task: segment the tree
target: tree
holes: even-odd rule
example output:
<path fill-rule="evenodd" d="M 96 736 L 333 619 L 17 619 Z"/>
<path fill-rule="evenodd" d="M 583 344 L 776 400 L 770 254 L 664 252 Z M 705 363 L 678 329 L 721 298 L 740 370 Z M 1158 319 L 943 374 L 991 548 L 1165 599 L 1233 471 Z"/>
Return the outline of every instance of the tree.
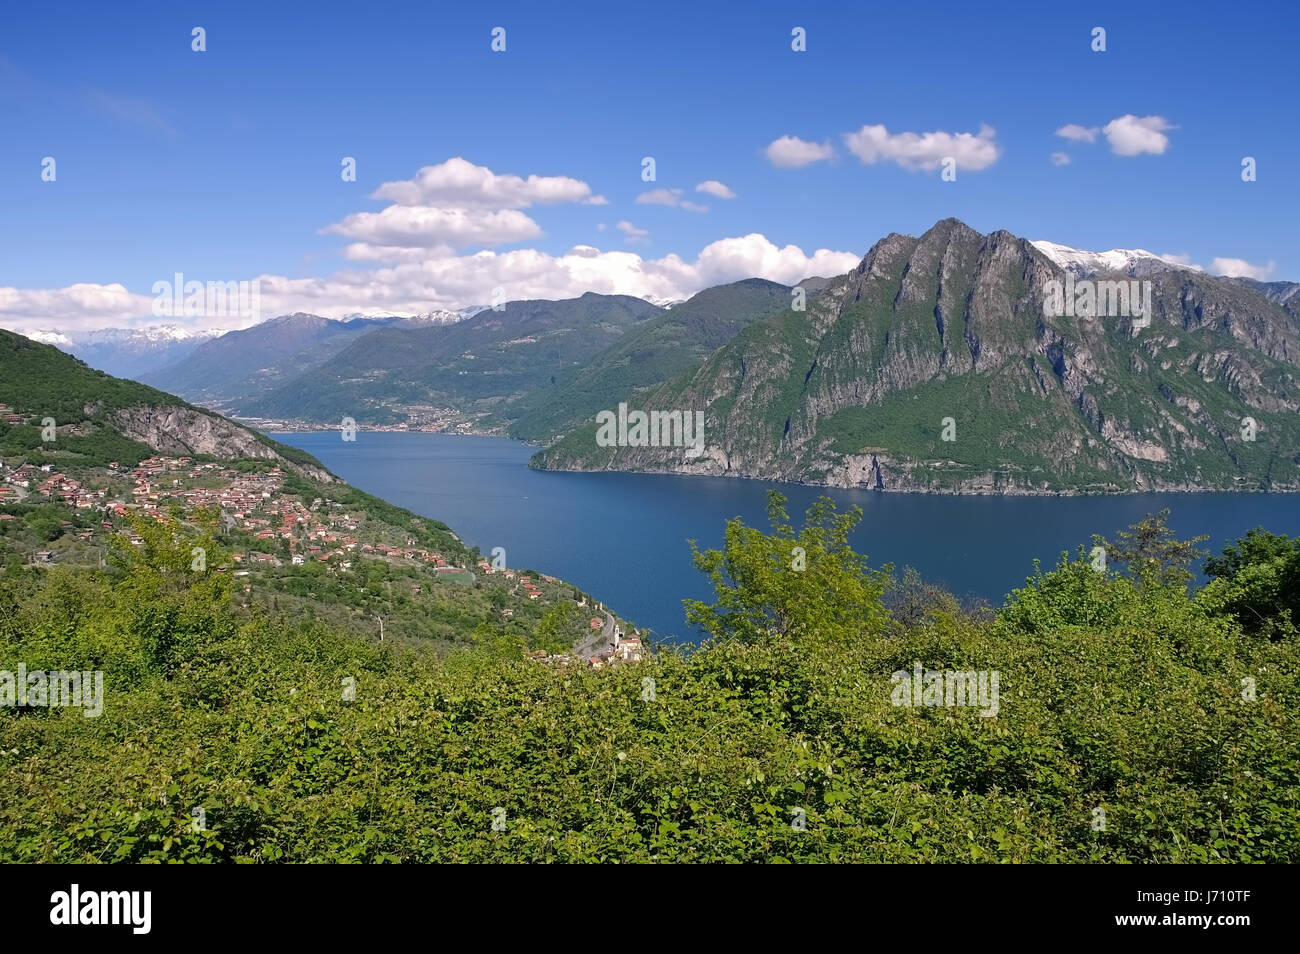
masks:
<path fill-rule="evenodd" d="M 1204 565 L 1204 573 L 1212 579 L 1233 577 L 1244 567 L 1251 564 L 1270 563 L 1279 558 L 1286 559 L 1300 549 L 1300 540 L 1292 541 L 1285 535 L 1274 534 L 1261 528 L 1247 530 L 1246 536 L 1224 547 L 1221 557 L 1208 557 Z"/>
<path fill-rule="evenodd" d="M 914 567 L 906 566 L 900 580 L 892 582 L 884 597 L 884 603 L 896 621 L 905 627 L 919 624 L 930 614 L 937 611 L 956 615 L 962 610 L 960 602 L 951 594 L 939 586 L 926 582 Z"/>
<path fill-rule="evenodd" d="M 712 579 L 717 601 L 712 605 L 693 600 L 684 601 L 688 622 L 701 627 L 716 638 L 734 638 L 750 644 L 776 636 L 800 639 L 841 638 L 858 632 L 881 632 L 889 619 L 881 601 L 893 567 L 874 570 L 849 546 L 848 537 L 863 515 L 859 507 L 837 514 L 833 499 L 822 497 L 808 509 L 803 528 L 796 532 L 789 522 L 784 495 L 770 491 L 768 511 L 772 532 L 769 536 L 735 518 L 726 525 L 723 549 L 700 551 L 691 540 L 694 565 Z"/>
<path fill-rule="evenodd" d="M 1209 538 L 1203 535 L 1183 542 L 1177 539 L 1167 524 L 1169 513 L 1167 508 L 1155 514 L 1150 514 L 1127 529 L 1119 532 L 1117 541 L 1111 542 L 1099 537 L 1094 538 L 1106 551 L 1107 563 L 1126 565 L 1134 579 L 1144 585 L 1175 586 L 1184 585 L 1194 577 L 1189 567 L 1207 553 L 1195 546 Z"/>
<path fill-rule="evenodd" d="M 1211 557 L 1205 561 L 1205 572 L 1212 579 L 1197 596 L 1197 602 L 1210 611 L 1234 615 L 1247 632 L 1258 633 L 1283 634 L 1289 631 L 1289 624 L 1300 616 L 1300 542 L 1256 528 L 1247 532 L 1246 536 L 1225 547 L 1221 557 Z"/>

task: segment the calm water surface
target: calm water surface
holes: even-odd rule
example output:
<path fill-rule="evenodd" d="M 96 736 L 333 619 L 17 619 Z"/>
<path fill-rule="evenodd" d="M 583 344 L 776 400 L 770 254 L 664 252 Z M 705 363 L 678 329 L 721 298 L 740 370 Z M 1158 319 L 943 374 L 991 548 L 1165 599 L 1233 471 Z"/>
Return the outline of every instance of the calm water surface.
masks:
<path fill-rule="evenodd" d="M 1153 511 L 1169 507 L 1173 529 L 1182 537 L 1209 534 L 1213 553 L 1255 525 L 1291 535 L 1300 534 L 1300 496 L 1279 494 L 1152 494 L 1085 498 L 962 497 L 830 489 L 735 479 L 622 474 L 577 474 L 534 471 L 525 466 L 535 448 L 506 439 L 435 434 L 359 432 L 355 442 L 344 442 L 338 432 L 273 435 L 316 456 L 334 472 L 369 493 L 451 526 L 465 541 L 486 553 L 501 545 L 510 566 L 534 568 L 572 582 L 608 603 L 616 612 L 663 637 L 695 637 L 685 623 L 680 600 L 711 596 L 706 580 L 690 563 L 689 538 L 708 548 L 720 545 L 726 519 L 738 516 L 751 525 L 766 528 L 766 493 L 773 487 L 787 495 L 794 522 L 819 495 L 830 495 L 841 509 L 857 503 L 865 512 L 852 543 L 876 565 L 912 566 L 957 594 L 982 595 L 997 604 L 1032 572 L 1034 558 L 1051 567 L 1061 552 L 1090 542 L 1093 532 L 1109 536 Z"/>

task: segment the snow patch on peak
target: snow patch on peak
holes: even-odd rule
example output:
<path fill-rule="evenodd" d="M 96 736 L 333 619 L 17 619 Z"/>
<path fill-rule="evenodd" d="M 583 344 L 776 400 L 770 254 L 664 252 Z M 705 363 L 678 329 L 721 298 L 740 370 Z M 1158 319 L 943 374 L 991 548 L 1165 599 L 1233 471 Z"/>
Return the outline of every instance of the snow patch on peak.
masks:
<path fill-rule="evenodd" d="M 65 347 L 73 344 L 72 339 L 62 333 L 55 331 L 36 331 L 26 332 L 25 336 L 34 341 L 58 347 Z"/>
<path fill-rule="evenodd" d="M 647 295 L 642 297 L 642 300 L 662 308 L 670 309 L 683 303 L 686 299 L 674 299 Z"/>
<path fill-rule="evenodd" d="M 173 324 L 164 324 L 132 328 L 110 328 L 91 332 L 84 337 L 89 341 L 111 341 L 163 342 L 186 341 L 218 336 L 224 332 L 218 329 L 205 329 L 199 330 L 189 329 Z"/>
<path fill-rule="evenodd" d="M 1037 240 L 1029 243 L 1060 267 L 1073 273 L 1078 277 L 1085 278 L 1102 272 L 1123 274 L 1134 277 L 1172 269 L 1196 270 L 1194 266 L 1176 261 L 1170 256 L 1161 256 L 1143 249 L 1114 249 L 1101 252 L 1082 250 L 1044 240 Z"/>

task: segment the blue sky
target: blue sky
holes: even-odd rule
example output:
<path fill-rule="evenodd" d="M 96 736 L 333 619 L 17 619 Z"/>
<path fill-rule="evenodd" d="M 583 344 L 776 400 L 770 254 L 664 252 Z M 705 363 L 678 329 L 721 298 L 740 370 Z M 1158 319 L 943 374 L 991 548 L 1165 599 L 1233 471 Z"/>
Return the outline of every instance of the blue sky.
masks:
<path fill-rule="evenodd" d="M 499 287 L 512 299 L 615 290 L 672 297 L 748 272 L 786 281 L 842 264 L 891 231 L 919 234 L 942 217 L 1088 249 L 1143 248 L 1209 268 L 1300 281 L 1300 253 L 1294 236 L 1300 156 L 1295 110 L 1296 4 L 815 4 L 652 4 L 221 3 L 11 4 L 0 35 L 0 204 L 0 326 L 74 328 L 145 321 L 152 283 L 178 272 L 200 280 L 264 279 L 263 297 L 272 311 L 419 311 L 481 303 Z M 553 178 L 532 187 L 495 179 L 467 198 L 447 183 L 399 204 L 374 192 L 459 157 L 461 174 Z M 831 148 L 831 157 L 798 166 L 775 164 L 766 147 L 785 136 Z M 866 127 L 876 148 L 866 163 L 845 137 Z M 944 182 L 935 161 L 956 152 L 957 180 Z M 695 191 L 706 181 L 722 182 L 735 199 Z M 1242 157 L 1258 160 L 1257 182 L 1241 181 Z M 341 181 L 342 157 L 357 159 L 357 182 Z M 790 49 L 794 26 L 806 28 L 807 52 Z M 656 182 L 642 181 L 642 157 L 656 158 Z M 506 52 L 490 50 L 495 26 L 506 28 Z M 677 206 L 636 201 L 661 188 Z M 1090 49 L 1095 26 L 1106 28 L 1106 52 Z M 194 26 L 206 29 L 206 52 L 191 50 Z M 41 181 L 41 161 L 56 159 L 56 181 Z"/>

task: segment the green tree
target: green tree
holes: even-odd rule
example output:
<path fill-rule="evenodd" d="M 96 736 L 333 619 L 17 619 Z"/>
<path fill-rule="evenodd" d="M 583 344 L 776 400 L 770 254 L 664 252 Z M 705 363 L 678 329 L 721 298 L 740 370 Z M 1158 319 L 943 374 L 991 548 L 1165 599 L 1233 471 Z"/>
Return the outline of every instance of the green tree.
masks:
<path fill-rule="evenodd" d="M 1294 631 L 1293 624 L 1300 616 L 1300 542 L 1256 528 L 1248 531 L 1246 536 L 1225 547 L 1221 557 L 1211 557 L 1205 561 L 1205 573 L 1212 578 L 1197 596 L 1197 603 L 1213 613 L 1231 614 L 1248 631 L 1254 633 L 1266 632 L 1277 638 Z"/>
<path fill-rule="evenodd" d="M 1099 537 L 1094 538 L 1098 544 L 1105 548 L 1108 563 L 1126 565 L 1132 577 L 1143 585 L 1172 586 L 1184 585 L 1195 576 L 1189 567 L 1206 555 L 1206 551 L 1198 549 L 1196 545 L 1206 540 L 1209 536 L 1200 536 L 1186 541 L 1178 540 L 1168 525 L 1169 509 L 1164 509 L 1155 514 L 1149 514 L 1126 530 L 1120 531 L 1116 541 L 1111 542 Z"/>
<path fill-rule="evenodd" d="M 863 515 L 858 506 L 839 514 L 832 499 L 823 496 L 808 509 L 802 529 L 796 532 L 789 522 L 785 496 L 771 490 L 768 509 L 771 534 L 747 526 L 738 518 L 727 523 L 722 550 L 699 550 L 694 540 L 690 542 L 695 567 L 709 576 L 715 591 L 715 604 L 685 600 L 688 622 L 704 629 L 715 638 L 733 638 L 749 644 L 774 636 L 798 639 L 852 638 L 854 634 L 883 631 L 888 617 L 881 601 L 893 567 L 874 570 L 849 546 L 849 535 Z"/>

